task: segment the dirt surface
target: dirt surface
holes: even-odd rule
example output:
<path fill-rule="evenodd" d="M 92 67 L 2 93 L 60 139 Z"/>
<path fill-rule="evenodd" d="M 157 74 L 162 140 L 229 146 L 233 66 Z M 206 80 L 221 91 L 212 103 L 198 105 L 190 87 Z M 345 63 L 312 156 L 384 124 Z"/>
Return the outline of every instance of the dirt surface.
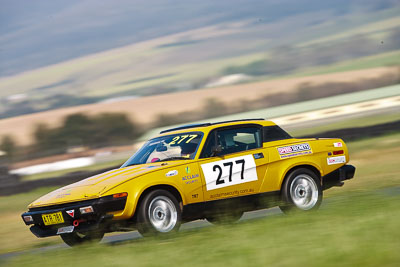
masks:
<path fill-rule="evenodd" d="M 243 100 L 250 100 L 271 94 L 294 91 L 301 83 L 308 83 L 316 85 L 331 82 L 350 82 L 376 78 L 385 75 L 398 75 L 398 69 L 395 67 L 382 67 L 378 68 L 321 75 L 305 77 L 301 77 L 271 80 L 253 83 L 222 87 L 218 88 L 212 88 L 151 96 L 117 102 L 111 103 L 101 103 L 72 107 L 26 115 L 0 120 L 0 136 L 7 134 L 13 135 L 19 144 L 28 144 L 32 142 L 32 133 L 35 125 L 39 123 L 47 123 L 50 127 L 59 125 L 65 116 L 79 112 L 83 112 L 89 114 L 95 114 L 105 112 L 120 112 L 125 113 L 134 121 L 146 124 L 152 122 L 157 115 L 169 113 L 172 114 L 192 110 L 200 109 L 204 104 L 207 99 L 212 98 L 216 99 L 228 105 L 232 103 L 237 103 Z"/>

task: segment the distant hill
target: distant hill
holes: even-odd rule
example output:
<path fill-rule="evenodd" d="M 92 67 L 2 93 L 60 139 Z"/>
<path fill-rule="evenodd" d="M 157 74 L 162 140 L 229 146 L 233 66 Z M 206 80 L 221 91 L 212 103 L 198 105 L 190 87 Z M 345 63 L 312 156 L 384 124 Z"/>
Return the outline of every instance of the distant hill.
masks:
<path fill-rule="evenodd" d="M 0 119 L 62 108 L 115 100 L 201 89 L 210 86 L 222 86 L 215 81 L 227 81 L 227 77 L 246 77 L 245 81 L 228 79 L 230 83 L 243 83 L 294 76 L 400 65 L 400 2 L 396 0 L 341 0 L 331 1 L 309 0 L 222 0 L 218 1 L 170 0 L 135 1 L 131 0 L 99 1 L 95 0 L 0 0 Z"/>
<path fill-rule="evenodd" d="M 87 0 L 70 0 L 66 1 L 50 0 L 37 0 L 33 1 L 19 0 L 0 0 L 0 76 L 6 76 L 41 67 L 90 54 L 162 36 L 227 22 L 250 20 L 256 23 L 269 23 L 293 16 L 317 12 L 334 17 L 360 10 L 370 12 L 391 7 L 399 3 L 395 0 L 339 0 L 331 1 L 309 0 L 271 0 L 267 1 L 251 0 L 205 0 L 201 1 L 195 0 L 178 1 L 174 0 L 154 0 L 150 1 L 140 0 L 119 0 L 109 1 Z"/>

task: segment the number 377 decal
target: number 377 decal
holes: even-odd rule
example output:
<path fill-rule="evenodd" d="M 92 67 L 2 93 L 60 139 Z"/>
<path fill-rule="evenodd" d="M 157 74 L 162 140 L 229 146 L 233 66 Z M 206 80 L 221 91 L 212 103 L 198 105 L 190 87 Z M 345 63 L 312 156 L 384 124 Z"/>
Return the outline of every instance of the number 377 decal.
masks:
<path fill-rule="evenodd" d="M 237 157 L 224 160 L 217 161 L 201 165 L 205 178 L 207 191 L 221 188 L 233 185 L 254 181 L 258 180 L 256 169 L 256 165 L 254 159 L 251 154 L 245 156 Z"/>

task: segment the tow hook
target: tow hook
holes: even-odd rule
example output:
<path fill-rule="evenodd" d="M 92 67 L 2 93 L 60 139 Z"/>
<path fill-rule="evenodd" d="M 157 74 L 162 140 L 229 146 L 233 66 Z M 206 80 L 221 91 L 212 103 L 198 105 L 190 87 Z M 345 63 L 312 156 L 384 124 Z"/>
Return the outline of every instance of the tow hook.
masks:
<path fill-rule="evenodd" d="M 82 219 L 79 220 L 74 220 L 73 222 L 73 226 L 77 227 L 77 225 L 78 227 L 80 223 L 86 221 Z"/>

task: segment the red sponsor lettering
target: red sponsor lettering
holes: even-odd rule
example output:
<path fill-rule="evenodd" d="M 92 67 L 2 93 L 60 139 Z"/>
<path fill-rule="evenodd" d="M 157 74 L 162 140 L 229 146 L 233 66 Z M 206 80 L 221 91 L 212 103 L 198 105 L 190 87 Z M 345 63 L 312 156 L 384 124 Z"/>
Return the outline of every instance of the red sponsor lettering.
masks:
<path fill-rule="evenodd" d="M 282 148 L 278 148 L 278 152 L 281 154 L 289 153 L 293 152 L 293 151 L 291 147 L 280 147 Z"/>

